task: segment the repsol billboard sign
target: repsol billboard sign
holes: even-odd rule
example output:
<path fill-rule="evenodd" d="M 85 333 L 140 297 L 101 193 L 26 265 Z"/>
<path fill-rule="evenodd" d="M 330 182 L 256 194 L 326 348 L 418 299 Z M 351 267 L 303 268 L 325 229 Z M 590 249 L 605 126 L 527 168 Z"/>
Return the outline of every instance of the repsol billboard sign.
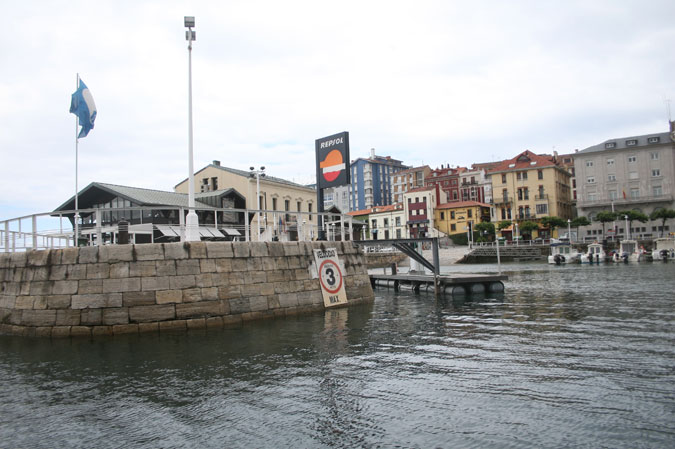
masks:
<path fill-rule="evenodd" d="M 349 132 L 343 132 L 333 135 L 315 140 L 316 157 L 317 189 L 321 189 L 348 184 L 350 182 L 349 175 L 350 171 L 349 158 Z"/>

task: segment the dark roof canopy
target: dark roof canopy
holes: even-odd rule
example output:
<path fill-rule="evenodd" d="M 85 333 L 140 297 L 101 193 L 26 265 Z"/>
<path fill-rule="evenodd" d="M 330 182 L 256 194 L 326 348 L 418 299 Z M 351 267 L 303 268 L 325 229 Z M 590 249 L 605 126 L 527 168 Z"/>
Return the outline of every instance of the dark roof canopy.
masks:
<path fill-rule="evenodd" d="M 188 195 L 186 194 L 141 188 L 93 182 L 78 193 L 78 205 L 80 209 L 90 208 L 95 204 L 105 203 L 117 197 L 127 200 L 138 206 L 188 207 Z M 231 189 L 195 194 L 195 206 L 199 208 L 212 208 L 208 203 L 214 202 L 210 198 L 234 195 L 241 199 L 245 198 L 235 190 Z M 73 196 L 53 211 L 56 212 L 75 209 L 75 197 Z"/>

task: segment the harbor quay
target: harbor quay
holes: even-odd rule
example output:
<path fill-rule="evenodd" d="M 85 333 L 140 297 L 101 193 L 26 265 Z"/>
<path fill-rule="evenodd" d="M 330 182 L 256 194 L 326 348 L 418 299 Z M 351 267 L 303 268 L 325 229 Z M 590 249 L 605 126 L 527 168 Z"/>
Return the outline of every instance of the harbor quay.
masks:
<path fill-rule="evenodd" d="M 344 242 L 197 242 L 94 246 L 0 254 L 0 334 L 33 337 L 93 337 L 107 335 L 178 331 L 231 325 L 247 321 L 292 315 L 321 310 L 326 307 L 313 250 L 333 249 L 339 261 L 334 268 L 346 293 L 345 305 L 372 302 L 374 298 L 364 253 L 350 241 Z"/>

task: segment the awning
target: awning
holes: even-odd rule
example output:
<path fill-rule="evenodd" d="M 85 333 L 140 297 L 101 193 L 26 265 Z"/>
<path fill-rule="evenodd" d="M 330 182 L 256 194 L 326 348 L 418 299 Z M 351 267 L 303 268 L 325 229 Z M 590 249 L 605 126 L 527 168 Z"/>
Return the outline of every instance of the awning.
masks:
<path fill-rule="evenodd" d="M 164 236 L 171 237 L 180 237 L 180 228 L 176 228 L 171 226 L 163 225 L 155 225 L 158 231 L 160 231 Z"/>

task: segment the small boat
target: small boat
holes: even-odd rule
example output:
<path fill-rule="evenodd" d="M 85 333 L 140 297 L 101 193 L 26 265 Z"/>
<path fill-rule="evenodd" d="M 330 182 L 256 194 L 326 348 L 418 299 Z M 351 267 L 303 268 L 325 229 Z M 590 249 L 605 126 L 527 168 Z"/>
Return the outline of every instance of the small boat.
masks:
<path fill-rule="evenodd" d="M 662 261 L 666 262 L 671 261 L 675 258 L 675 238 L 658 238 L 654 240 L 654 248 L 651 253 L 654 261 Z"/>
<path fill-rule="evenodd" d="M 586 253 L 582 254 L 580 258 L 581 263 L 598 263 L 605 262 L 606 258 L 606 254 L 603 248 L 602 244 L 595 242 L 588 245 L 588 249 Z"/>
<path fill-rule="evenodd" d="M 620 248 L 613 256 L 613 262 L 622 262 L 626 263 L 631 262 L 646 262 L 652 260 L 651 254 L 644 251 L 644 248 L 638 247 L 638 242 L 634 240 L 622 240 L 620 243 Z"/>
<path fill-rule="evenodd" d="M 550 254 L 548 257 L 548 263 L 559 265 L 563 264 L 576 263 L 580 262 L 581 254 L 568 242 L 560 242 L 556 243 L 551 243 L 550 248 Z"/>

